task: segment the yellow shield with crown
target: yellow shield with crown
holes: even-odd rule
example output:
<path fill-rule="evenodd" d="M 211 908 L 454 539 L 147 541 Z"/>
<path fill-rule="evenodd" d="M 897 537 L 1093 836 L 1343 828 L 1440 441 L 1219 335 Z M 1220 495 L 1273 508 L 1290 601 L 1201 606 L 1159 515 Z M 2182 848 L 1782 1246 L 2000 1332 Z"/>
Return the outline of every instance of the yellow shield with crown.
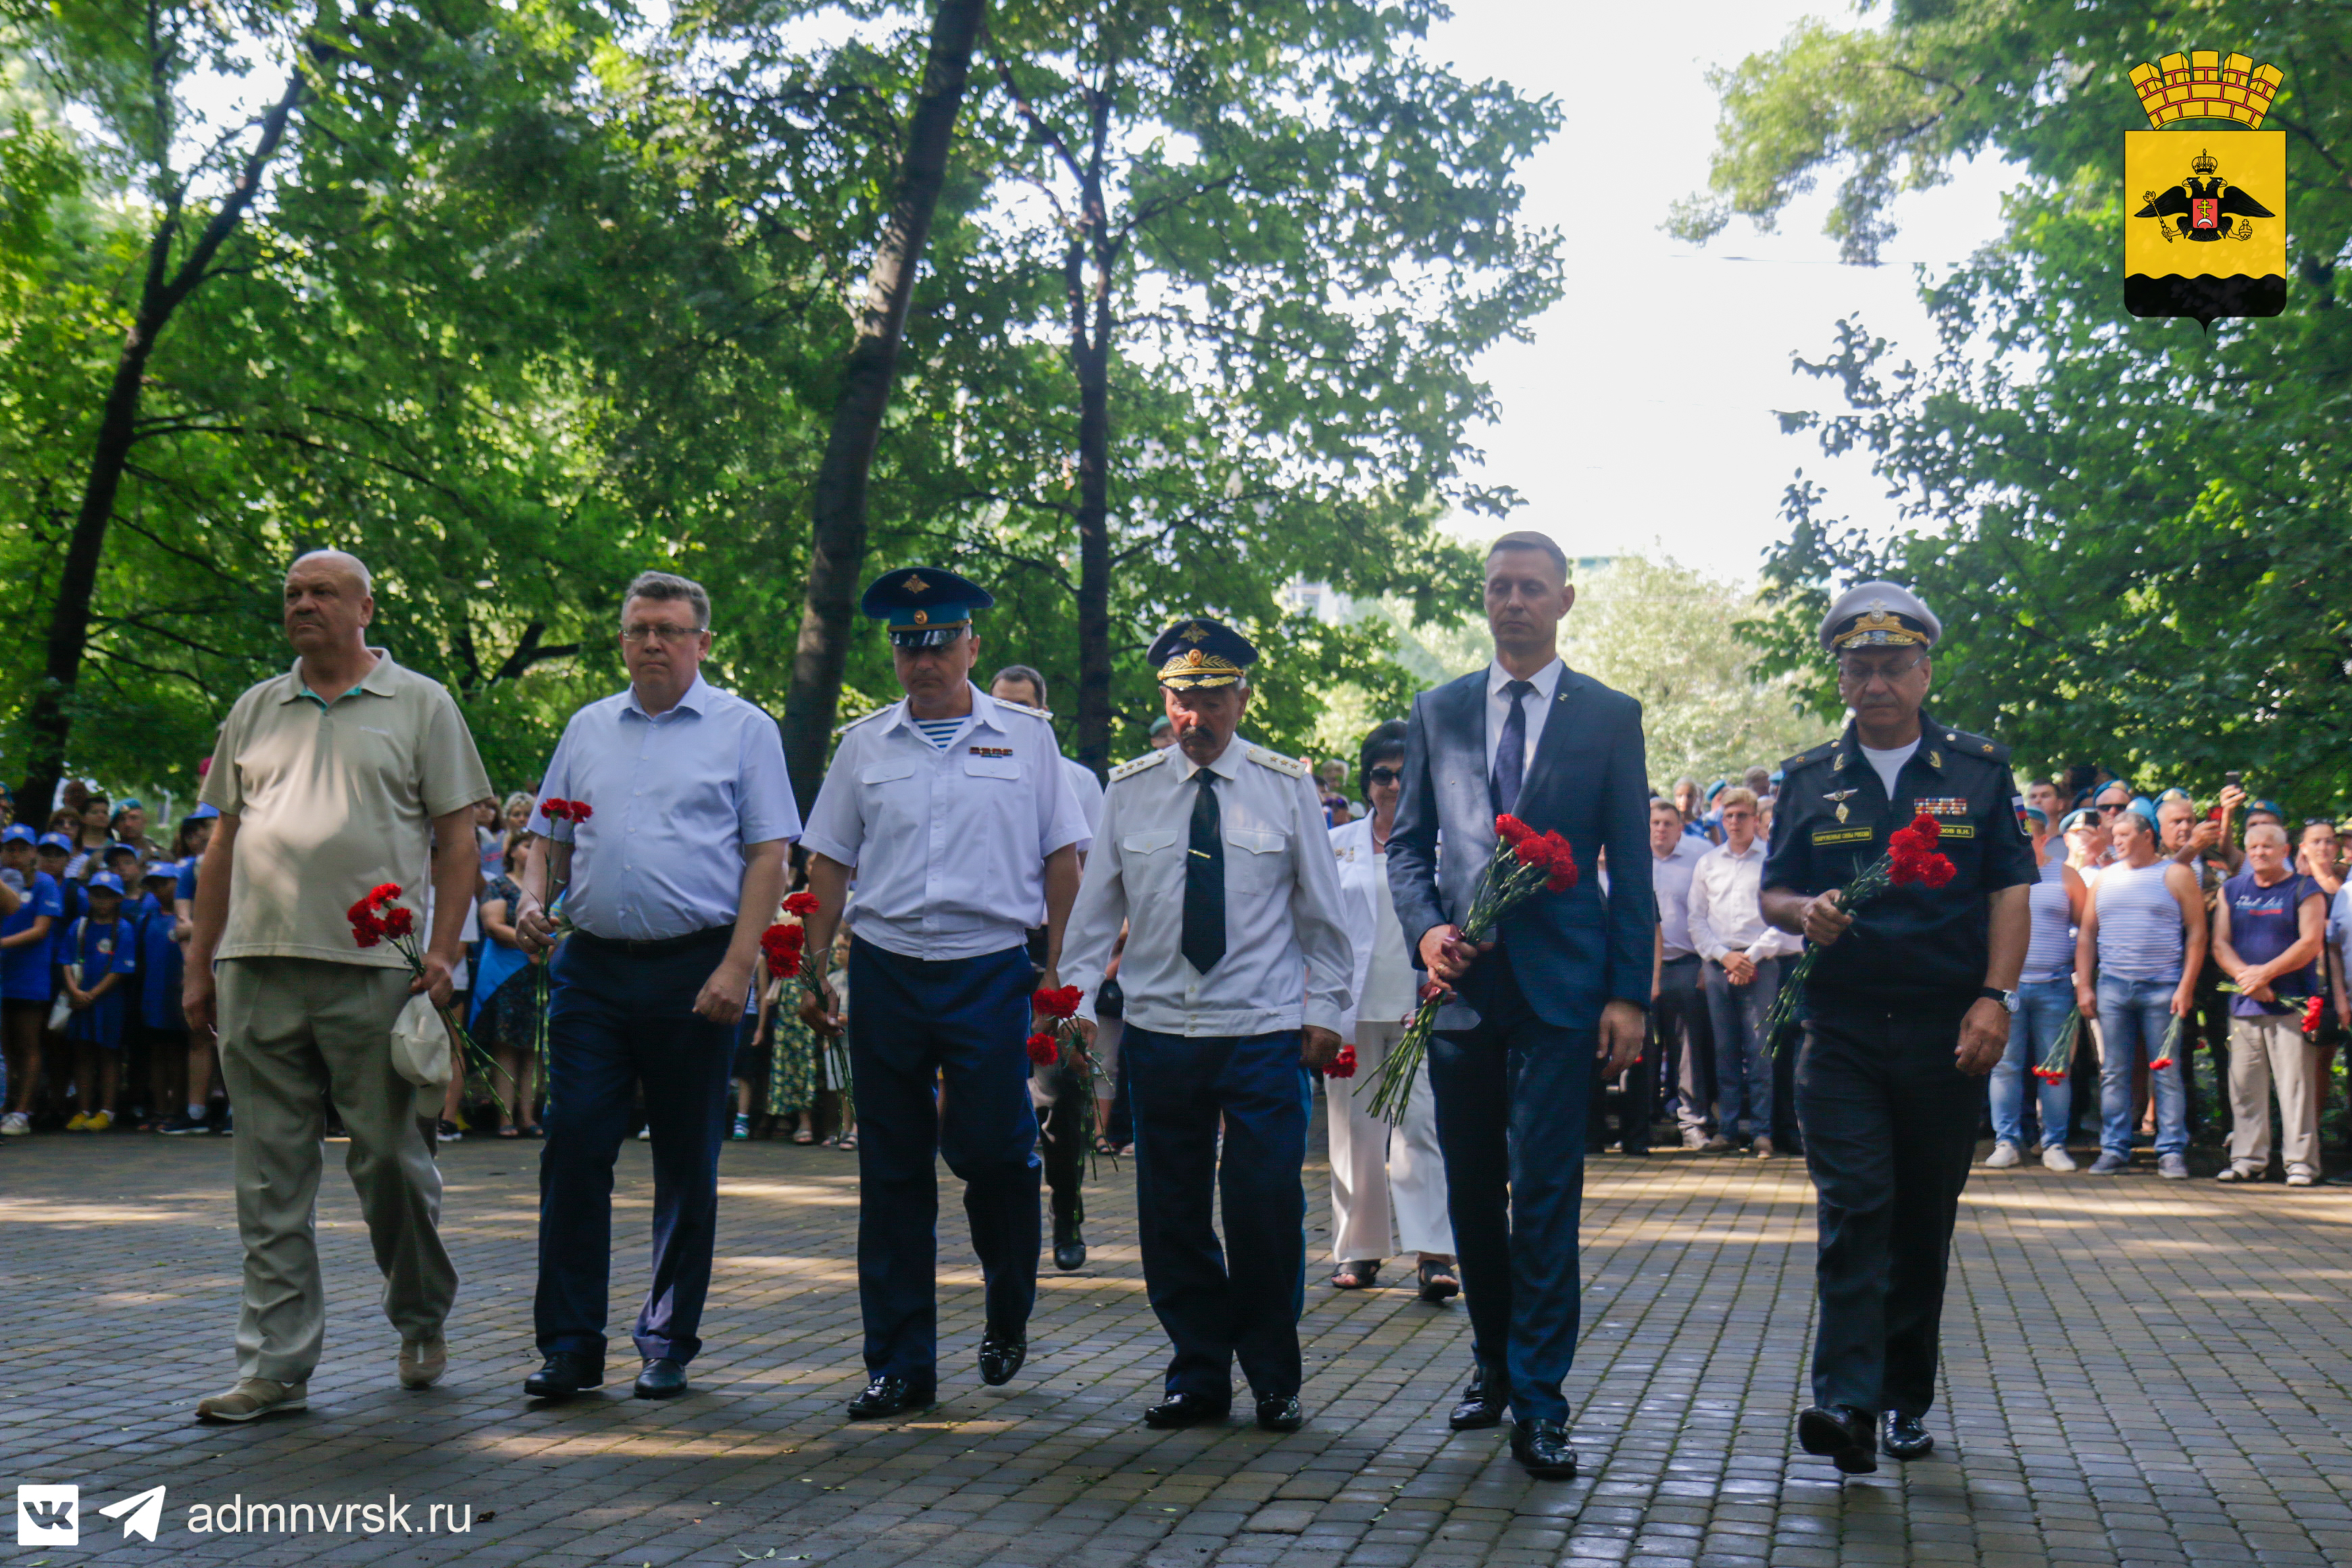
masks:
<path fill-rule="evenodd" d="M 2150 318 L 2189 317 L 2209 326 L 2215 318 L 2275 316 L 2284 309 L 2286 286 L 2285 135 L 2259 129 L 2280 89 L 2281 72 L 2242 55 L 2199 50 L 2137 67 L 2130 78 L 2153 130 L 2126 132 L 2126 306 L 2133 315 Z"/>

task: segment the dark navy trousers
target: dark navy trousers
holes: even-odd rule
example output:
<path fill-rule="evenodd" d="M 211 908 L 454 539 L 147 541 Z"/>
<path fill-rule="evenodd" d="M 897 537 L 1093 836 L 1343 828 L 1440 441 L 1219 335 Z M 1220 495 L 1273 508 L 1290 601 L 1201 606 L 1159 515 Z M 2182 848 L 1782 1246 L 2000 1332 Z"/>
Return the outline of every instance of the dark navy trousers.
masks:
<path fill-rule="evenodd" d="M 1903 1008 L 1815 992 L 1795 1081 L 1807 1162 L 1817 1189 L 1819 1311 L 1811 1380 L 1816 1404 L 1924 1416 L 1934 1404 L 1941 1312 L 1958 1201 L 1969 1177 L 1987 1096 L 1986 1080 L 1960 1073 L 1955 1061 L 1961 1020 L 1973 998 L 1931 998 Z"/>
<path fill-rule="evenodd" d="M 1495 969 L 1482 988 L 1480 1024 L 1466 1031 L 1440 1030 L 1432 1041 L 1429 1062 L 1437 1132 L 1448 1184 L 1449 1209 L 1478 1362 L 1507 1379 L 1510 1407 L 1517 1420 L 1568 1419 L 1562 1383 L 1571 1368 L 1580 1323 L 1580 1231 L 1589 1097 L 1594 1083 L 1598 1030 L 1569 1030 L 1548 1024 L 1529 1008 L 1509 969 L 1507 950 L 1496 950 L 1477 961 Z"/>
<path fill-rule="evenodd" d="M 1229 1400 L 1236 1359 L 1255 1396 L 1296 1396 L 1303 1380 L 1297 1324 L 1303 1308 L 1305 1260 L 1303 1168 L 1313 1092 L 1296 1030 L 1245 1037 L 1184 1037 L 1141 1029 L 1129 1020 L 1122 1038 L 1119 1060 L 1132 1099 L 1139 1239 L 1148 1298 L 1174 1348 L 1165 1378 L 1165 1390 Z M 1225 1239 L 1221 1247 L 1212 1214 L 1221 1191 Z M 1221 1112 L 1224 1135 L 1222 1162 L 1216 1146 Z"/>
<path fill-rule="evenodd" d="M 904 1376 L 919 1390 L 936 1386 L 937 1332 L 936 1275 L 939 1158 L 965 1184 L 964 1207 L 983 1273 L 987 1327 L 1003 1334 L 1023 1335 L 1034 1304 L 1041 1237 L 1038 1122 L 1029 1093 L 1030 1065 L 1025 1052 L 1035 972 L 1024 946 L 965 959 L 923 961 L 852 940 L 848 1030 L 859 1138 L 858 1280 L 867 1373 Z"/>
<path fill-rule="evenodd" d="M 546 1139 L 541 1151 L 539 1279 L 533 1312 L 540 1353 L 572 1352 L 603 1367 L 609 1290 L 613 1173 L 638 1085 L 642 1085 L 655 1179 L 652 1280 L 633 1334 L 641 1356 L 690 1362 L 701 1345 L 698 1330 L 713 1266 L 719 1155 L 729 1121 L 734 1021 L 712 1022 L 692 1012 L 695 998 L 726 953 L 732 928 L 721 926 L 653 955 L 578 933 L 561 946 L 551 974 Z"/>

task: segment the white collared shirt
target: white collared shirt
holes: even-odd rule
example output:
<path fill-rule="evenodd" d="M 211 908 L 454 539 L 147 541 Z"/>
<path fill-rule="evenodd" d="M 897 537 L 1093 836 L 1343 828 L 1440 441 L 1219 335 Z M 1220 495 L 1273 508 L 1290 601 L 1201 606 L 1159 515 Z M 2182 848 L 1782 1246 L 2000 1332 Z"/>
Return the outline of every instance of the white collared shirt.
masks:
<path fill-rule="evenodd" d="M 1077 846 L 1082 854 L 1089 852 L 1101 814 L 1105 789 L 1092 769 L 1076 760 L 1065 758 L 1063 761 L 1064 769 L 1084 820 L 1086 831 Z"/>
<path fill-rule="evenodd" d="M 1732 950 L 1742 950 L 1752 959 L 1764 959 L 1799 951 L 1801 945 L 1796 937 L 1767 924 L 1760 914 L 1760 879 L 1768 851 L 1760 834 L 1744 854 L 1735 852 L 1728 841 L 1706 852 L 1694 866 L 1688 894 L 1688 928 L 1692 947 L 1704 957 L 1719 962 Z"/>
<path fill-rule="evenodd" d="M 971 958 L 1023 945 L 1027 930 L 1045 924 L 1044 862 L 1055 851 L 1087 841 L 1087 824 L 1051 725 L 1034 711 L 1001 703 L 971 685 L 971 710 L 943 750 L 916 728 L 904 699 L 845 729 L 809 817 L 803 846 L 855 871 L 855 894 L 845 916 L 856 936 L 900 956 L 929 960 Z"/>
<path fill-rule="evenodd" d="M 540 798 L 585 801 L 593 813 L 585 824 L 551 824 L 536 802 L 529 830 L 574 845 L 564 911 L 580 929 L 612 940 L 659 940 L 735 922 L 739 911 L 745 845 L 798 839 L 801 824 L 774 721 L 764 709 L 709 685 L 698 674 L 677 706 L 649 716 L 632 688 L 582 707 L 570 720 L 546 771 Z"/>
<path fill-rule="evenodd" d="M 1566 666 L 1557 656 L 1529 678 L 1535 690 L 1522 700 L 1525 745 L 1521 772 L 1523 780 L 1531 767 L 1546 719 Z M 1493 779 L 1501 737 L 1512 704 L 1506 687 L 1515 677 L 1497 662 L 1490 663 L 1486 681 L 1486 778 Z"/>
<path fill-rule="evenodd" d="M 1696 951 L 1692 942 L 1689 912 L 1692 885 L 1696 864 L 1709 851 L 1703 840 L 1679 833 L 1674 850 L 1663 858 L 1653 852 L 1653 882 L 1665 959 L 1687 956 Z"/>
<path fill-rule="evenodd" d="M 1318 794 L 1304 766 L 1235 736 L 1207 769 L 1215 775 L 1220 827 L 1224 841 L 1226 951 L 1203 976 L 1181 953 L 1185 873 L 1200 768 L 1179 747 L 1154 752 L 1114 770 L 1098 831 L 1064 945 L 1061 977 L 1082 988 L 1081 1017 L 1095 1018 L 1096 997 L 1123 923 L 1129 930 L 1118 974 L 1128 1023 L 1158 1032 L 1199 1037 L 1258 1035 L 1312 1025 L 1338 1031 L 1349 1012 L 1354 955 Z"/>

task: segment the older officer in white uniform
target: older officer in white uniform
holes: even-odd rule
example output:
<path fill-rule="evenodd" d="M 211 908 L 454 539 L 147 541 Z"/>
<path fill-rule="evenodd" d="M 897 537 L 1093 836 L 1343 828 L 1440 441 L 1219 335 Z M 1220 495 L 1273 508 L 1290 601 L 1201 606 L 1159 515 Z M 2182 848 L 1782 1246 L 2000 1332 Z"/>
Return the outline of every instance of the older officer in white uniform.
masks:
<path fill-rule="evenodd" d="M 1337 1056 L 1354 963 L 1318 795 L 1305 766 L 1237 737 L 1255 649 L 1215 620 L 1192 618 L 1164 632 L 1150 651 L 1179 743 L 1114 769 L 1067 944 L 1066 970 L 1084 993 L 1078 1016 L 1090 1021 L 1122 922 L 1130 927 L 1118 977 L 1125 994 L 1125 1055 L 1136 1130 L 1139 1229 L 1149 1299 L 1174 1344 L 1162 1401 L 1147 1411 L 1147 1424 L 1165 1428 L 1222 1419 L 1230 1412 L 1234 1360 L 1249 1381 L 1260 1427 L 1288 1432 L 1302 1425 L 1298 1336 L 1305 1263 L 1303 1167 L 1312 1094 L 1308 1072 Z M 1222 1249 L 1211 1217 L 1221 1184 L 1227 1243 Z"/>
<path fill-rule="evenodd" d="M 907 697 L 846 727 L 803 835 L 819 909 L 806 919 L 809 953 L 830 949 L 854 872 L 858 886 L 848 976 L 857 1003 L 847 1028 L 860 1134 L 859 1287 L 869 1385 L 848 1407 L 855 1418 L 880 1418 L 931 1403 L 936 1392 L 937 1157 L 965 1183 L 965 1207 L 985 1279 L 986 1321 L 978 1360 L 984 1383 L 1003 1385 L 1024 1364 L 1040 1245 L 1038 1130 L 1024 1047 L 1036 975 L 1025 942 L 1029 928 L 1046 927 L 1045 984 L 1052 987 L 1065 922 L 1076 890 L 1086 824 L 1050 725 L 1036 710 L 996 701 L 970 680 L 980 646 L 971 614 L 993 603 L 983 589 L 951 572 L 918 566 L 884 574 L 863 595 L 863 612 L 887 622 L 895 669 Z M 830 988 L 803 1001 L 803 1020 L 828 1035 L 841 1030 Z"/>

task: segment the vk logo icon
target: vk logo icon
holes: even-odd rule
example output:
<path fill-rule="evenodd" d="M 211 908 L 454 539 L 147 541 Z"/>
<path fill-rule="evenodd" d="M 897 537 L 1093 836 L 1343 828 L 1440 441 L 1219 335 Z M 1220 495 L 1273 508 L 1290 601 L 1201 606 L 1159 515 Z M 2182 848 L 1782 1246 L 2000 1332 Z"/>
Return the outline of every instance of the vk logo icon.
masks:
<path fill-rule="evenodd" d="M 24 1484 L 17 1487 L 17 1544 L 21 1546 L 68 1546 L 79 1544 L 79 1487 L 74 1485 L 42 1485 Z"/>

